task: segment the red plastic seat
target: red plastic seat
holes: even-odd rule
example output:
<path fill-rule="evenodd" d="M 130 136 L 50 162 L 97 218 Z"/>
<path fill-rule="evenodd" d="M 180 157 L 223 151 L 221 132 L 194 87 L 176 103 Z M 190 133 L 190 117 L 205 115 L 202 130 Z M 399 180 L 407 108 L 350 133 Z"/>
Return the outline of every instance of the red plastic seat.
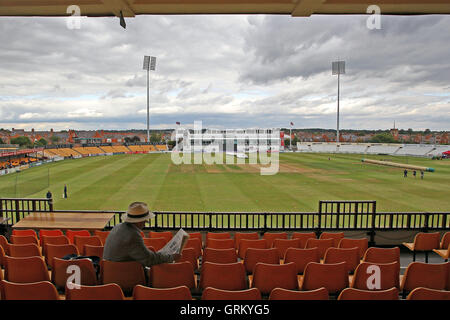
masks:
<path fill-rule="evenodd" d="M 333 245 L 334 247 L 338 247 L 339 246 L 339 242 L 344 238 L 344 233 L 342 232 L 324 232 L 320 235 L 319 239 L 333 239 Z"/>
<path fill-rule="evenodd" d="M 228 249 L 230 248 L 235 249 L 235 244 L 233 239 L 209 239 L 207 243 L 207 244 L 206 248 L 221 249 Z"/>
<path fill-rule="evenodd" d="M 144 243 L 147 247 L 150 246 L 154 248 L 156 252 L 157 251 L 158 251 L 164 247 L 167 243 L 166 239 L 164 238 L 143 238 L 144 242 Z"/>
<path fill-rule="evenodd" d="M 399 300 L 399 290 L 393 286 L 392 288 L 384 290 L 375 291 L 371 290 L 363 290 L 352 288 L 347 288 L 342 291 L 339 296 L 337 300 Z"/>
<path fill-rule="evenodd" d="M 222 249 L 206 248 L 205 247 L 202 261 L 204 262 L 223 263 L 221 264 L 228 263 L 234 263 L 238 261 L 238 257 L 237 256 L 236 251 L 234 248 Z"/>
<path fill-rule="evenodd" d="M 102 241 L 102 245 L 104 246 L 106 242 L 106 240 L 110 233 L 110 231 L 104 231 L 98 230 L 94 230 L 94 235 L 98 236 L 101 240 Z"/>
<path fill-rule="evenodd" d="M 192 264 L 186 261 L 182 262 L 172 263 L 167 263 L 151 266 L 149 273 L 149 285 L 154 288 L 168 288 L 181 286 L 185 286 L 192 290 L 196 290 L 196 284 L 194 270 Z"/>
<path fill-rule="evenodd" d="M 232 239 L 231 236 L 232 235 L 228 232 L 208 232 L 206 235 L 206 240 L 205 247 L 208 247 L 208 243 L 209 239 Z"/>
<path fill-rule="evenodd" d="M 40 244 L 41 248 L 43 245 L 43 241 L 42 243 L 43 237 L 44 236 L 59 236 L 64 235 L 62 231 L 58 229 L 49 229 L 51 230 L 44 229 L 40 229 L 39 232 L 39 236 Z"/>
<path fill-rule="evenodd" d="M 329 295 L 327 289 L 322 287 L 322 288 L 317 289 L 309 291 L 305 291 L 289 290 L 281 288 L 276 288 L 271 291 L 269 298 L 269 300 L 329 300 Z"/>
<path fill-rule="evenodd" d="M 57 245 L 63 245 L 68 244 L 70 243 L 69 239 L 65 236 L 64 235 L 54 236 L 45 236 L 45 235 L 41 237 L 42 251 L 43 255 L 46 256 L 47 252 L 47 246 L 48 244 Z"/>
<path fill-rule="evenodd" d="M 147 287 L 140 285 L 136 285 L 133 292 L 133 300 L 192 300 L 191 292 L 187 286 L 181 286 L 170 288 L 153 288 Z"/>
<path fill-rule="evenodd" d="M 7 239 L 2 235 L 0 235 L 0 245 L 3 249 L 5 254 L 8 255 L 9 255 L 9 243 Z"/>
<path fill-rule="evenodd" d="M 332 263 L 346 262 L 347 266 L 347 273 L 353 273 L 360 262 L 359 256 L 360 252 L 359 248 L 356 247 L 352 248 L 337 248 L 331 247 L 326 251 L 323 263 L 326 264 Z"/>
<path fill-rule="evenodd" d="M 102 260 L 100 270 L 101 270 L 100 275 L 101 283 L 103 284 L 114 283 L 118 284 L 121 288 L 125 295 L 131 295 L 135 285 L 146 285 L 146 280 L 144 271 L 143 266 L 139 263 L 135 261 L 121 262 L 115 262 L 106 260 Z"/>
<path fill-rule="evenodd" d="M 239 244 L 242 239 L 257 240 L 259 239 L 259 234 L 256 232 L 251 232 L 245 233 L 241 232 L 237 232 L 234 234 L 235 246 L 236 250 L 240 249 L 239 248 Z"/>
<path fill-rule="evenodd" d="M 308 239 L 306 245 L 306 249 L 317 247 L 319 250 L 319 256 L 322 260 L 323 259 L 328 248 L 334 247 L 334 239 Z"/>
<path fill-rule="evenodd" d="M 38 245 L 39 243 L 39 242 L 36 236 L 30 235 L 23 235 L 25 236 L 17 235 L 11 235 L 10 240 L 12 244 L 34 244 Z"/>
<path fill-rule="evenodd" d="M 244 261 L 244 265 L 247 273 L 252 274 L 257 263 L 274 264 L 280 264 L 280 260 L 279 253 L 278 249 L 274 248 L 262 249 L 249 248 L 247 249 Z"/>
<path fill-rule="evenodd" d="M 310 262 L 320 263 L 319 250 L 316 246 L 315 248 L 305 249 L 301 249 L 289 248 L 286 252 L 285 256 L 284 263 L 292 262 L 296 264 L 297 272 L 299 274 L 303 274 L 307 264 Z"/>
<path fill-rule="evenodd" d="M 66 232 L 66 236 L 67 236 L 71 244 L 74 244 L 74 238 L 76 235 L 81 236 L 91 236 L 90 232 L 87 230 L 67 230 Z"/>
<path fill-rule="evenodd" d="M 47 251 L 45 257 L 47 265 L 53 269 L 53 258 L 62 258 L 65 256 L 74 254 L 75 255 L 79 255 L 78 249 L 77 249 L 75 245 L 71 244 L 64 244 L 60 245 L 46 244 Z"/>
<path fill-rule="evenodd" d="M 400 272 L 400 265 L 398 262 L 394 262 L 383 264 L 379 263 L 367 262 L 363 262 L 359 264 L 352 279 L 351 287 L 362 290 L 385 290 L 389 289 L 393 287 L 400 289 L 400 282 L 399 278 Z M 377 280 L 377 276 L 379 276 L 379 281 Z"/>
<path fill-rule="evenodd" d="M 173 235 L 171 231 L 158 232 L 154 231 L 149 231 L 148 237 L 151 238 L 163 238 L 168 242 L 172 239 Z"/>
<path fill-rule="evenodd" d="M 77 284 L 91 286 L 98 284 L 96 272 L 92 263 L 89 259 L 64 260 L 59 258 L 54 257 L 52 265 L 52 277 L 51 282 L 59 289 L 63 290 L 66 286 L 69 277 L 71 277 L 76 272 L 75 265 L 79 270 L 80 282 Z"/>
<path fill-rule="evenodd" d="M 97 236 L 85 236 L 75 235 L 74 238 L 74 245 L 76 245 L 81 255 L 86 255 L 84 247 L 86 245 L 101 246 L 102 244 L 101 239 Z"/>
<path fill-rule="evenodd" d="M 425 260 L 428 264 L 428 253 L 433 251 L 433 249 L 440 249 L 440 232 L 430 233 L 425 233 L 421 232 L 416 235 L 413 243 L 403 243 L 403 245 L 413 252 L 413 261 L 416 261 L 416 252 L 425 252 Z"/>
<path fill-rule="evenodd" d="M 420 287 L 411 291 L 407 297 L 407 300 L 434 300 L 432 301 L 441 300 L 450 300 L 450 291 L 432 289 L 421 287 Z"/>
<path fill-rule="evenodd" d="M 265 239 L 267 241 L 268 245 L 269 248 L 273 247 L 274 240 L 277 239 L 288 239 L 288 236 L 286 232 L 265 232 L 263 235 L 263 239 Z"/>
<path fill-rule="evenodd" d="M 383 248 L 371 247 L 367 249 L 363 259 L 364 262 L 381 263 L 385 263 L 398 262 L 400 265 L 400 249 L 399 247 L 387 248 Z"/>
<path fill-rule="evenodd" d="M 357 247 L 359 253 L 358 258 L 361 260 L 364 256 L 368 248 L 368 240 L 367 238 L 355 239 L 343 238 L 339 243 L 339 248 L 352 248 Z"/>
<path fill-rule="evenodd" d="M 4 276 L 5 280 L 12 282 L 19 283 L 27 283 L 45 281 L 50 281 L 49 274 L 43 258 L 38 256 L 17 258 L 13 257 L 5 256 L 5 270 Z"/>
<path fill-rule="evenodd" d="M 324 287 L 328 290 L 329 294 L 334 294 L 338 293 L 349 286 L 349 280 L 346 263 L 344 262 L 333 264 L 323 264 L 311 262 L 306 266 L 303 278 L 301 290 L 305 291 L 313 290 Z"/>
<path fill-rule="evenodd" d="M 77 287 L 72 289 L 66 288 L 66 300 L 123 300 L 125 299 L 124 295 L 120 286 L 114 283 L 111 283 L 103 285 L 89 286 L 81 285 Z"/>
<path fill-rule="evenodd" d="M 248 284 L 245 269 L 242 263 L 237 262 L 228 264 L 220 264 L 208 262 L 204 262 L 202 266 L 201 270 L 199 287 L 203 290 L 209 287 L 213 287 L 218 289 L 229 290 L 241 290 L 248 289 Z"/>
<path fill-rule="evenodd" d="M 224 290 L 211 287 L 207 287 L 204 291 L 203 289 L 201 300 L 228 300 L 226 301 L 234 300 L 261 300 L 261 294 L 258 288 L 253 288 L 242 290 L 236 290 L 232 291 L 228 290 Z"/>
<path fill-rule="evenodd" d="M 26 229 L 22 230 L 18 229 L 13 229 L 12 231 L 12 235 L 17 236 L 32 236 L 37 239 L 37 235 L 35 230 L 31 229 Z"/>
<path fill-rule="evenodd" d="M 12 257 L 31 257 L 35 256 L 42 257 L 41 252 L 39 248 L 36 244 L 11 244 L 9 245 L 10 255 Z"/>
<path fill-rule="evenodd" d="M 402 279 L 400 288 L 403 294 L 403 297 L 406 298 L 407 293 L 411 292 L 413 289 L 421 287 L 438 290 L 450 290 L 450 262 L 437 264 L 431 264 L 420 262 L 412 262 L 407 268 Z"/>
<path fill-rule="evenodd" d="M 244 259 L 245 257 L 246 252 L 248 248 L 265 249 L 269 248 L 267 241 L 268 240 L 262 239 L 256 240 L 246 239 L 242 239 L 239 246 L 238 253 L 239 258 Z"/>
<path fill-rule="evenodd" d="M 196 238 L 188 238 L 188 239 L 184 247 L 185 249 L 189 248 L 193 248 L 195 251 L 196 256 L 198 259 L 201 255 L 202 257 L 202 242 L 200 239 Z"/>
<path fill-rule="evenodd" d="M 2 293 L 2 299 L 5 300 L 59 300 L 59 296 L 57 291 L 53 284 L 48 281 L 43 281 L 28 283 L 16 283 L 3 280 L 1 281 Z"/>
<path fill-rule="evenodd" d="M 306 243 L 308 239 L 316 239 L 316 234 L 313 232 L 304 233 L 298 232 L 294 232 L 291 238 L 294 239 L 299 239 L 300 241 L 299 248 L 304 248 L 306 247 Z"/>
<path fill-rule="evenodd" d="M 103 256 L 104 246 L 102 245 L 97 246 L 91 245 L 85 244 L 87 245 L 84 245 L 84 255 L 87 256 L 98 256 L 101 260 Z"/>
<path fill-rule="evenodd" d="M 280 259 L 284 259 L 287 249 L 292 248 L 300 248 L 300 239 L 275 239 L 273 242 L 273 247 L 277 249 L 278 249 L 279 253 Z"/>
<path fill-rule="evenodd" d="M 294 263 L 283 264 L 281 265 L 273 264 L 257 263 L 254 269 L 253 274 L 253 279 L 251 285 L 252 288 L 258 288 L 263 295 L 269 295 L 272 290 L 276 288 L 281 288 L 291 290 L 298 290 L 299 286 L 298 285 L 297 271 Z"/>

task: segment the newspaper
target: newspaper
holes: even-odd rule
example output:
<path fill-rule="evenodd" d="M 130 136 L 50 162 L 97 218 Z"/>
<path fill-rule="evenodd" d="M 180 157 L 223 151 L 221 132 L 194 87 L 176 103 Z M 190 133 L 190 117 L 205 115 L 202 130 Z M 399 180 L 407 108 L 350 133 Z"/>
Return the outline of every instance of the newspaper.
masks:
<path fill-rule="evenodd" d="M 182 229 L 180 229 L 164 247 L 157 252 L 171 255 L 176 254 L 180 254 L 184 247 L 189 237 L 189 235 Z"/>

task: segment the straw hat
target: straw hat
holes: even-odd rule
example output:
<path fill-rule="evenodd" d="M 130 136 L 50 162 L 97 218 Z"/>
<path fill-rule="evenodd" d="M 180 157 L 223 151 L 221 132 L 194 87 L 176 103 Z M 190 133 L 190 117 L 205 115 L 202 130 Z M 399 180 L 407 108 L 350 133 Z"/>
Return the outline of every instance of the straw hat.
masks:
<path fill-rule="evenodd" d="M 141 222 L 146 221 L 155 217 L 154 213 L 150 212 L 146 203 L 140 202 L 134 202 L 129 205 L 127 212 L 124 214 L 123 219 L 124 222 L 133 223 L 137 223 Z"/>

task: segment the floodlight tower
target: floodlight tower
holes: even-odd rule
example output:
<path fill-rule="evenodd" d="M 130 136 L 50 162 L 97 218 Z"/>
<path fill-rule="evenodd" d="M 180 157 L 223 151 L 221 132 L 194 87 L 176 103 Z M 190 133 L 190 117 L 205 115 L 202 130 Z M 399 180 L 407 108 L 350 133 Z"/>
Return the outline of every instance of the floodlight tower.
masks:
<path fill-rule="evenodd" d="M 345 74 L 345 61 L 334 61 L 336 62 L 332 62 L 332 75 L 337 75 L 338 77 L 338 86 L 337 105 L 337 127 L 336 144 L 340 143 L 339 142 L 339 108 L 340 88 L 340 74 Z"/>
<path fill-rule="evenodd" d="M 144 60 L 143 67 L 144 70 L 147 70 L 147 141 L 149 144 L 150 140 L 149 120 L 149 72 L 150 70 L 154 71 L 155 70 L 156 62 L 156 57 L 148 56 L 144 56 Z"/>

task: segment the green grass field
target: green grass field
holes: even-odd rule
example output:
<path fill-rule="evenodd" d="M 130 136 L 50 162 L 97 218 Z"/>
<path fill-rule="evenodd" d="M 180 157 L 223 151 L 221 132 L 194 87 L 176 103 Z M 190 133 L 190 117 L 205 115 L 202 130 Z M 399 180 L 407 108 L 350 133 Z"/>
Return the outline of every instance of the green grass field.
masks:
<path fill-rule="evenodd" d="M 403 178 L 403 169 L 361 163 L 362 155 L 339 155 L 282 153 L 280 157 L 279 173 L 271 176 L 261 176 L 258 166 L 246 164 L 196 165 L 176 165 L 171 162 L 170 154 L 123 155 L 93 157 L 63 161 L 25 170 L 18 174 L 12 174 L 0 177 L 0 197 L 25 196 L 30 197 L 44 197 L 49 189 L 53 194 L 56 210 L 125 210 L 131 201 L 146 201 L 153 211 L 218 211 L 305 212 L 318 211 L 318 200 L 377 200 L 377 211 L 396 211 L 417 212 L 450 211 L 450 160 L 437 161 L 411 157 L 365 156 L 371 159 L 381 159 L 435 168 L 435 173 L 426 172 L 423 180 L 409 172 L 408 178 Z M 62 199 L 64 183 L 68 185 L 69 199 Z"/>

